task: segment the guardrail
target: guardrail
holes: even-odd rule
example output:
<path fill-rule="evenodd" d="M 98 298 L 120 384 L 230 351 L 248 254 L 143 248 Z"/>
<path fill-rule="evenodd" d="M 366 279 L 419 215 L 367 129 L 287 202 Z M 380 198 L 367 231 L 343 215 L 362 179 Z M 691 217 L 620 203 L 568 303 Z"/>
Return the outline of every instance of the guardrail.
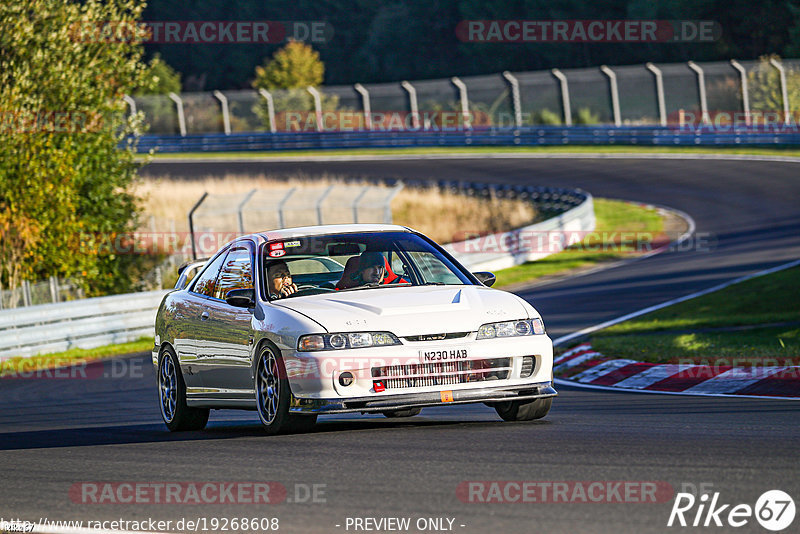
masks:
<path fill-rule="evenodd" d="M 569 244 L 572 236 L 594 231 L 596 224 L 593 202 L 593 198 L 590 194 L 578 190 L 571 193 L 583 200 L 574 207 L 555 216 L 535 224 L 509 231 L 492 234 L 445 245 L 446 250 L 471 271 L 496 270 L 507 268 L 529 261 L 534 261 L 561 251 Z"/>
<path fill-rule="evenodd" d="M 148 292 L 92 298 L 62 303 L 41 305 L 0 311 L 0 361 L 13 356 L 30 356 L 63 351 L 74 348 L 92 348 L 105 345 L 134 341 L 140 337 L 152 335 L 157 308 L 167 291 L 160 290 Z"/>
<path fill-rule="evenodd" d="M 777 125 L 773 128 L 732 128 L 661 126 L 549 126 L 476 128 L 467 130 L 411 131 L 356 131 L 276 133 L 204 134 L 182 136 L 170 135 L 145 135 L 139 138 L 138 152 L 148 152 L 153 149 L 160 153 L 237 151 L 264 151 L 322 149 L 423 147 L 446 146 L 522 146 L 607 145 L 691 146 L 792 145 L 800 144 L 800 126 L 791 125 Z"/>

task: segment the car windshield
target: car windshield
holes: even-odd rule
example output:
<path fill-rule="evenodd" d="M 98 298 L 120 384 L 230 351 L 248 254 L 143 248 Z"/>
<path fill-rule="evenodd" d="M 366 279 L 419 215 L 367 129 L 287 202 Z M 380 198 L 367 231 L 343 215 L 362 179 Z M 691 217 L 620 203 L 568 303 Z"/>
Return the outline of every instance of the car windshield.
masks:
<path fill-rule="evenodd" d="M 405 232 L 371 232 L 303 237 L 272 241 L 264 245 L 265 279 L 267 283 L 267 298 L 273 299 L 337 291 L 350 291 L 424 285 L 470 285 L 474 283 L 464 269 L 449 258 L 436 246 L 417 234 Z"/>

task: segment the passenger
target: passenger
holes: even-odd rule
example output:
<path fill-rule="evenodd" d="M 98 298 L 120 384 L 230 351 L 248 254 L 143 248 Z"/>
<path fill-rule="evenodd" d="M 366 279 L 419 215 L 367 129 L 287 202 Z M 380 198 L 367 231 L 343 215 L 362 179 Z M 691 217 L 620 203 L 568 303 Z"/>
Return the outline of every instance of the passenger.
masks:
<path fill-rule="evenodd" d="M 383 255 L 379 252 L 364 252 L 359 256 L 348 259 L 340 281 L 336 286 L 337 289 L 347 289 L 368 284 L 379 284 L 383 282 L 385 271 L 385 260 Z"/>
<path fill-rule="evenodd" d="M 279 299 L 295 293 L 299 290 L 292 281 L 292 277 L 286 262 L 282 261 L 277 261 L 269 265 L 268 270 L 268 286 L 271 299 Z"/>
<path fill-rule="evenodd" d="M 378 252 L 365 252 L 360 255 L 356 276 L 355 274 L 354 279 L 362 284 L 382 284 L 386 272 L 385 267 L 385 259 L 382 253 Z"/>

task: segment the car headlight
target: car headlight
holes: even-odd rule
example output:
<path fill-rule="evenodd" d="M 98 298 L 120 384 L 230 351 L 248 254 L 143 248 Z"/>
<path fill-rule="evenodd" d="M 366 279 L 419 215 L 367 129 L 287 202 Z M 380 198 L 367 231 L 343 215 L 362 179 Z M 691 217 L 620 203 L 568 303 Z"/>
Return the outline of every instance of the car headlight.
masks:
<path fill-rule="evenodd" d="M 478 330 L 477 335 L 477 339 L 489 339 L 499 337 L 506 337 L 536 335 L 540 335 L 545 333 L 543 322 L 541 318 L 530 319 L 483 324 Z"/>
<path fill-rule="evenodd" d="M 397 345 L 402 344 L 395 335 L 389 332 L 356 332 L 353 333 L 316 334 L 301 336 L 298 341 L 298 350 L 304 352 L 313 351 L 346 349 L 381 346 Z"/>

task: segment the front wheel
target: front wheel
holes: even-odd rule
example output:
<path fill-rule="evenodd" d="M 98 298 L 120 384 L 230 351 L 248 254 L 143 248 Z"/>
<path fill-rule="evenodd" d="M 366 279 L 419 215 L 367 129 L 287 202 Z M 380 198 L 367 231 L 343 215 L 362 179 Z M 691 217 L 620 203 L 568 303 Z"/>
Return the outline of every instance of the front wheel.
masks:
<path fill-rule="evenodd" d="M 258 416 L 267 433 L 271 435 L 307 431 L 314 427 L 317 418 L 316 414 L 310 415 L 293 414 L 289 412 L 289 405 L 291 393 L 283 364 L 276 349 L 265 343 L 259 351 L 258 361 L 255 378 L 255 386 Z"/>
<path fill-rule="evenodd" d="M 544 398 L 531 401 L 511 401 L 496 403 L 494 407 L 501 418 L 506 421 L 527 421 L 539 419 L 545 417 L 548 413 L 552 404 L 552 398 Z"/>
<path fill-rule="evenodd" d="M 159 398 L 162 418 L 170 431 L 202 430 L 206 426 L 209 416 L 209 409 L 189 408 L 186 403 L 186 387 L 183 379 L 175 352 L 169 347 L 165 347 L 161 352 L 159 361 L 158 372 Z"/>

